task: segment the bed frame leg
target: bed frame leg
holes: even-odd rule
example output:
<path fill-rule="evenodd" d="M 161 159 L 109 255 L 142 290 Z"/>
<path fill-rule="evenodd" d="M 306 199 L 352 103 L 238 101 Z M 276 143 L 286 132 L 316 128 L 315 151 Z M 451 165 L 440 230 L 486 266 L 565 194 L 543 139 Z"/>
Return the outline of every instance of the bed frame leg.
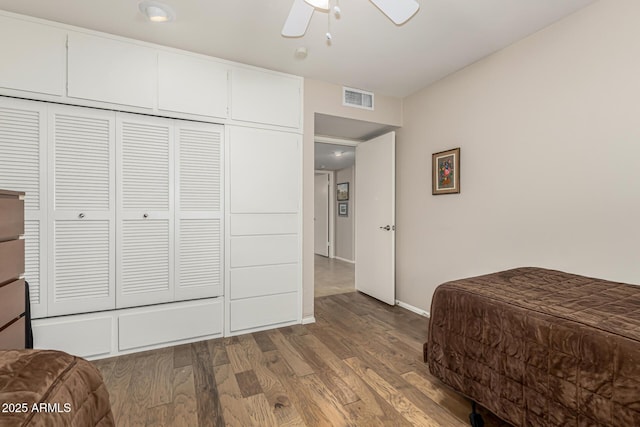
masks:
<path fill-rule="evenodd" d="M 476 402 L 472 400 L 472 411 L 469 416 L 470 424 L 473 427 L 484 427 L 484 421 L 481 415 L 482 414 L 477 413 L 476 410 Z"/>

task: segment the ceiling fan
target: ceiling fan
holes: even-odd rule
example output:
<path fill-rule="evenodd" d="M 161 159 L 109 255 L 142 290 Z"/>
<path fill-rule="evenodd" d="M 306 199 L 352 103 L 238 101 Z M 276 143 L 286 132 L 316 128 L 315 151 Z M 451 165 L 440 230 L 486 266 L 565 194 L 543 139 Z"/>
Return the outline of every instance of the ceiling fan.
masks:
<path fill-rule="evenodd" d="M 322 11 L 329 11 L 329 0 L 294 0 L 293 4 L 282 30 L 282 35 L 286 37 L 302 37 L 305 33 L 315 9 Z M 401 25 L 411 18 L 418 10 L 419 6 L 415 0 L 370 0 L 376 6 L 390 19 L 397 25 Z"/>

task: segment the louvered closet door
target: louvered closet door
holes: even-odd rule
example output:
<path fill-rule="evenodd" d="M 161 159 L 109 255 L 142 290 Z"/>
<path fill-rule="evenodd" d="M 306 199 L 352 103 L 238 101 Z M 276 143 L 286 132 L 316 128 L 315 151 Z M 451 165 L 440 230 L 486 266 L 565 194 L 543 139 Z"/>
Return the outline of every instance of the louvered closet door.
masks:
<path fill-rule="evenodd" d="M 32 314 L 33 317 L 45 317 L 47 313 L 47 289 L 46 260 L 43 255 L 46 251 L 46 218 L 47 208 L 45 196 L 46 180 L 46 125 L 47 117 L 46 112 L 47 104 L 0 97 L 0 188 L 25 192 L 25 279 L 29 282 Z"/>
<path fill-rule="evenodd" d="M 180 121 L 176 121 L 176 192 L 176 286 L 175 295 L 178 300 L 218 296 L 223 294 L 223 224 L 222 189 L 223 173 L 222 158 L 224 126 Z"/>
<path fill-rule="evenodd" d="M 49 156 L 49 278 L 53 281 L 49 289 L 49 316 L 111 309 L 115 308 L 115 240 L 114 155 L 115 113 L 74 107 L 50 106 L 48 119 Z"/>
<path fill-rule="evenodd" d="M 171 214 L 173 207 L 173 120 L 118 113 L 117 121 L 118 195 L 118 224 L 117 303 L 118 308 L 159 303 L 172 301 L 174 296 L 173 275 L 173 220 Z"/>

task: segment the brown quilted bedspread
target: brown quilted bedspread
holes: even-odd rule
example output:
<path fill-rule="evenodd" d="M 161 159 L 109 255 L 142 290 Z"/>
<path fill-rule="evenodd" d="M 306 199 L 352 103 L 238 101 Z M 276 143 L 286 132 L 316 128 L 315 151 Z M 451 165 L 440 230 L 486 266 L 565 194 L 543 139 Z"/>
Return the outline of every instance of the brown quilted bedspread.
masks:
<path fill-rule="evenodd" d="M 95 426 L 106 427 L 115 426 L 110 407 L 108 392 L 97 369 L 85 360 L 62 352 L 45 350 L 11 350 L 0 352 L 0 426 L 57 426 L 90 427 Z"/>
<path fill-rule="evenodd" d="M 445 283 L 436 289 L 432 304 L 427 359 L 430 371 L 444 382 L 516 426 L 640 426 L 640 287 L 538 268 L 519 268 L 513 270 Z"/>

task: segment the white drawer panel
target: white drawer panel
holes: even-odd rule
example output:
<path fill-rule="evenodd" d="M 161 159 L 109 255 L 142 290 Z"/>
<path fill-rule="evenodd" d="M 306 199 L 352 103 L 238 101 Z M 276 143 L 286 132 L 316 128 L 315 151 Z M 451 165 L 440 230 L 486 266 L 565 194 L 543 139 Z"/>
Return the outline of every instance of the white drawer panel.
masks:
<path fill-rule="evenodd" d="M 230 304 L 230 328 L 231 332 L 294 321 L 297 319 L 298 293 L 294 293 L 266 296 L 233 301 Z"/>
<path fill-rule="evenodd" d="M 50 349 L 59 350 L 82 357 L 89 357 L 110 354 L 112 346 L 112 330 L 114 317 L 110 315 L 98 314 L 96 315 L 81 315 L 71 316 L 55 319 L 49 319 L 33 320 L 34 347 L 38 349 Z"/>
<path fill-rule="evenodd" d="M 175 341 L 222 334 L 223 312 L 222 298 L 212 300 L 162 305 L 143 309 L 138 308 L 128 313 L 121 314 L 118 319 L 119 339 L 119 351 L 128 350 L 140 347 L 155 345 Z"/>
<path fill-rule="evenodd" d="M 230 231 L 232 236 L 255 235 L 282 234 L 297 234 L 298 230 L 298 214 L 233 214 L 230 220 Z"/>
<path fill-rule="evenodd" d="M 230 293 L 231 299 L 238 299 L 283 293 L 294 292 L 299 288 L 298 270 L 299 264 L 289 264 L 285 265 L 280 265 L 234 269 L 230 273 Z"/>
<path fill-rule="evenodd" d="M 298 237 L 295 235 L 286 235 L 284 236 L 268 236 L 240 237 L 232 238 L 230 245 L 230 264 L 231 268 L 291 263 L 297 263 L 299 258 L 298 251 Z"/>

